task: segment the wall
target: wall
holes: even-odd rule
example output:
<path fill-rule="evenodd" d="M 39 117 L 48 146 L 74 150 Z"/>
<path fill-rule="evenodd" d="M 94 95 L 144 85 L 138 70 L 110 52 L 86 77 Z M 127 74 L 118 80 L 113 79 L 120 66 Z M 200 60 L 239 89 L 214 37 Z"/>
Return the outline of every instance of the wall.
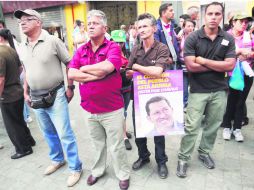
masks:
<path fill-rule="evenodd" d="M 84 2 L 84 3 L 75 4 L 71 5 L 68 5 L 64 7 L 65 18 L 66 26 L 66 33 L 68 44 L 68 49 L 70 54 L 73 55 L 73 49 L 74 51 L 72 35 L 74 29 L 73 25 L 74 21 L 78 19 L 82 21 L 84 21 L 86 27 L 87 21 L 88 3 Z"/>
<path fill-rule="evenodd" d="M 254 7 L 254 1 L 253 0 L 249 0 L 246 5 L 247 15 L 248 13 L 251 17 L 252 13 L 252 7 Z"/>
<path fill-rule="evenodd" d="M 146 12 L 151 14 L 157 18 L 159 17 L 159 8 L 161 4 L 161 1 L 159 0 L 157 1 L 137 1 L 137 15 L 139 15 Z"/>

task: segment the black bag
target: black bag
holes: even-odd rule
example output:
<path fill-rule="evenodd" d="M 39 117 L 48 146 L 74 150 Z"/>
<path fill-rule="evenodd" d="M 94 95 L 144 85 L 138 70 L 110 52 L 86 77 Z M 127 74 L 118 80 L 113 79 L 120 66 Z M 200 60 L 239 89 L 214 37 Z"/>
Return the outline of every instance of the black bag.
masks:
<path fill-rule="evenodd" d="M 58 89 L 60 89 L 64 84 L 64 82 L 62 82 L 54 88 L 48 91 L 50 92 L 41 94 L 37 92 L 38 93 L 34 93 L 31 89 L 30 93 L 31 101 L 31 107 L 34 109 L 44 108 L 48 108 L 52 106 L 54 104 L 56 97 Z"/>
<path fill-rule="evenodd" d="M 44 108 L 48 108 L 52 106 L 54 103 L 57 93 L 57 91 L 52 91 L 47 94 L 41 95 L 39 96 L 31 95 L 31 107 L 34 109 Z"/>

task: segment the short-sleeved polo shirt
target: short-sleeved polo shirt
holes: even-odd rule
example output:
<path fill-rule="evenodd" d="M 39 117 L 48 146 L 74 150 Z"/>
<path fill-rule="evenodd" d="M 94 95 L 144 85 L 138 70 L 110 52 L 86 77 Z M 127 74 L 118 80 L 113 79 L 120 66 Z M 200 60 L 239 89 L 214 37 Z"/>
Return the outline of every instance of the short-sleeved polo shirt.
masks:
<path fill-rule="evenodd" d="M 153 44 L 150 49 L 146 52 L 145 51 L 145 50 L 142 43 L 134 47 L 129 58 L 129 63 L 127 67 L 132 67 L 132 65 L 136 63 L 137 64 L 144 66 L 155 66 L 162 67 L 164 71 L 166 69 L 166 65 L 169 63 L 169 59 L 170 55 L 168 47 L 164 44 L 155 40 Z"/>
<path fill-rule="evenodd" d="M 26 79 L 29 85 L 32 90 L 48 90 L 56 86 L 64 80 L 63 70 L 62 69 L 61 62 L 66 65 L 70 62 L 71 58 L 63 42 L 58 38 L 52 35 L 48 34 L 48 31 L 42 30 L 37 42 L 33 45 L 29 44 L 28 41 L 24 44 L 22 44 L 21 49 L 21 59 L 23 63 L 26 73 Z"/>
<path fill-rule="evenodd" d="M 236 58 L 235 49 L 235 44 L 234 39 L 231 35 L 224 31 L 220 27 L 217 37 L 213 41 L 205 35 L 204 26 L 202 28 L 190 34 L 187 38 L 184 45 L 184 57 L 189 56 L 193 56 L 197 57 L 200 56 L 209 59 L 218 61 L 222 61 L 226 58 Z M 225 79 L 225 72 L 207 71 L 208 72 L 196 73 L 191 73 L 190 78 L 190 92 L 197 93 L 206 93 L 219 91 L 228 89 L 228 85 Z"/>
<path fill-rule="evenodd" d="M 81 98 L 81 104 L 82 108 L 89 112 L 93 114 L 105 113 L 114 111 L 119 109 L 123 107 L 123 99 L 121 93 L 122 82 L 120 74 L 120 67 L 122 66 L 120 46 L 114 42 L 104 39 L 103 43 L 94 53 L 92 49 L 91 41 L 84 45 L 79 48 L 75 54 L 72 60 L 68 66 L 70 68 L 80 69 L 80 67 L 87 65 L 92 65 L 106 60 L 110 62 L 115 66 L 115 70 L 103 79 L 89 82 L 79 85 L 80 92 Z"/>

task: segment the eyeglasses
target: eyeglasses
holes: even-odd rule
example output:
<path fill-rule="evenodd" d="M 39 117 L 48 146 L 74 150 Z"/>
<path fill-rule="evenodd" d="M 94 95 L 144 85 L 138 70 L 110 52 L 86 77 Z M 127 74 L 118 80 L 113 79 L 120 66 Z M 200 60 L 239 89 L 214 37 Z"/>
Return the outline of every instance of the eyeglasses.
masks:
<path fill-rule="evenodd" d="M 24 19 L 20 20 L 22 19 L 18 20 L 19 25 L 21 23 L 27 22 L 30 22 L 34 20 L 39 20 L 35 18 L 25 18 L 27 19 Z"/>

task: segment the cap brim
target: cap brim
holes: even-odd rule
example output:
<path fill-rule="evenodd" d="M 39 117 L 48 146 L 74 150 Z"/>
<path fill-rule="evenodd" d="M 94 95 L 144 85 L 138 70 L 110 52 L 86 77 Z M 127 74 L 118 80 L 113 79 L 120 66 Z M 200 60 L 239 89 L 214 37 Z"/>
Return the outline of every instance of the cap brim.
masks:
<path fill-rule="evenodd" d="M 250 21 L 253 21 L 253 18 L 251 17 L 246 18 Z"/>
<path fill-rule="evenodd" d="M 119 42 L 124 42 L 125 44 L 125 41 L 121 39 L 116 38 L 112 38 L 113 40 L 113 41 L 117 42 L 121 43 Z"/>
<path fill-rule="evenodd" d="M 246 19 L 249 21 L 252 21 L 252 17 L 244 17 L 239 20 Z"/>
<path fill-rule="evenodd" d="M 247 19 L 248 21 L 252 21 L 253 20 L 252 17 L 237 17 L 239 18 L 234 18 L 234 20 L 240 20 Z"/>
<path fill-rule="evenodd" d="M 27 13 L 25 13 L 25 12 L 21 10 L 18 10 L 14 12 L 14 16 L 19 19 L 20 19 L 22 15 L 26 14 L 27 15 Z"/>

